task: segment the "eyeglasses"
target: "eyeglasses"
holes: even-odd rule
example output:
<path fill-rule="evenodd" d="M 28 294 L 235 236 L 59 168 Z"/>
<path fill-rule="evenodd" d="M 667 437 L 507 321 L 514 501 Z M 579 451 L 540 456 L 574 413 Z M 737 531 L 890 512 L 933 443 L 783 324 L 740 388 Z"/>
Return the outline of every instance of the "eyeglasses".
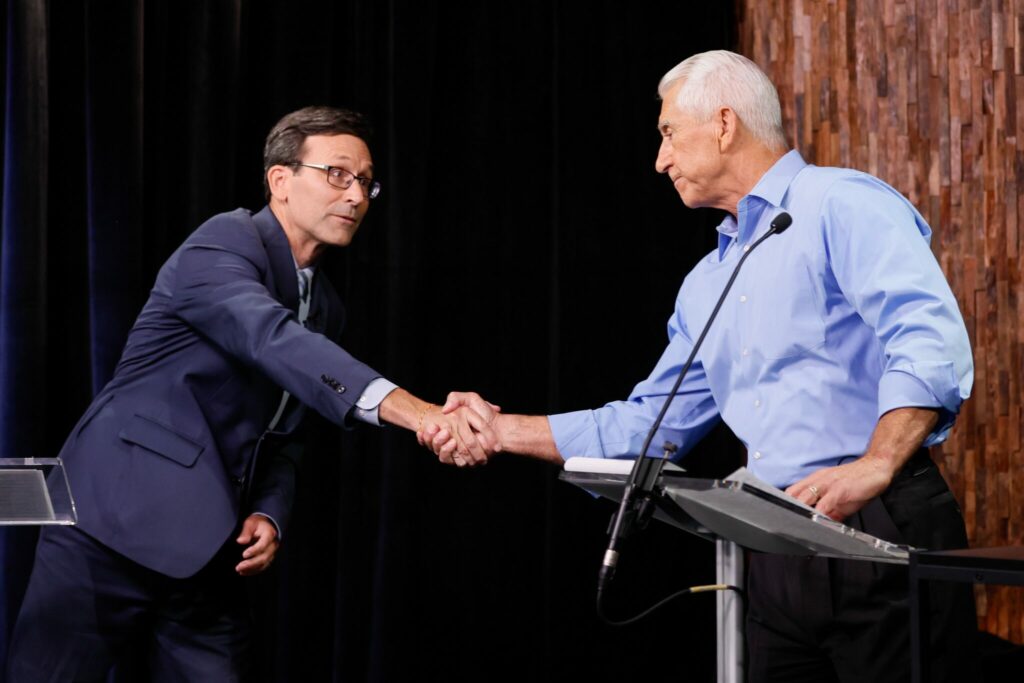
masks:
<path fill-rule="evenodd" d="M 379 195 L 381 187 L 379 182 L 367 177 L 358 176 L 342 168 L 333 166 L 298 162 L 292 162 L 288 165 L 307 167 L 325 171 L 327 182 L 331 185 L 340 189 L 348 189 L 354 181 L 358 181 L 365 196 L 369 199 L 374 199 Z"/>

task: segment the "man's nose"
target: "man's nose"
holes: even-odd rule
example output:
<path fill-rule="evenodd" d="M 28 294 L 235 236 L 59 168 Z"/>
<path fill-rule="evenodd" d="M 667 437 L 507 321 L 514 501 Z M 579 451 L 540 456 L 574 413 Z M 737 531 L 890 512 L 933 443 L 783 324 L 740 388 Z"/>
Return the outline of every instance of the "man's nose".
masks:
<path fill-rule="evenodd" d="M 655 166 L 657 173 L 666 173 L 671 163 L 671 146 L 667 138 L 663 138 L 656 159 Z"/>
<path fill-rule="evenodd" d="M 367 196 L 366 191 L 358 181 L 353 181 L 351 185 L 344 190 L 344 199 L 349 202 L 357 205 L 367 200 Z"/>

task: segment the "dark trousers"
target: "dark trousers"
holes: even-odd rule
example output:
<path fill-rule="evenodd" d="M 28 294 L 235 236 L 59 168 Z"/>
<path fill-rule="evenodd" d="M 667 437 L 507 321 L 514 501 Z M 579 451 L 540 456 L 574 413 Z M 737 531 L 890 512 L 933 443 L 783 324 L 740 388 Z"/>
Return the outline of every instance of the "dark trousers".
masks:
<path fill-rule="evenodd" d="M 752 553 L 750 559 L 747 640 L 749 658 L 748 679 L 752 683 L 775 681 L 827 683 L 831 682 L 902 683 L 910 680 L 909 584 L 907 567 L 880 563 Z M 937 468 L 923 449 L 912 458 L 885 492 L 844 523 L 886 540 L 932 550 L 963 548 L 968 545 L 961 511 Z M 973 592 L 968 584 L 933 584 L 931 661 L 934 681 L 979 681 L 980 669 L 975 650 L 976 621 Z"/>
<path fill-rule="evenodd" d="M 173 579 L 137 564 L 105 547 L 75 527 L 47 527 L 41 533 L 30 583 L 9 646 L 8 683 L 54 683 L 104 681 L 116 665 L 121 680 L 237 682 L 241 678 L 251 627 L 243 583 L 233 570 L 236 553 L 230 540 L 223 552 L 195 576 L 184 579 Z M 125 665 L 132 667 L 130 674 L 123 671 Z"/>

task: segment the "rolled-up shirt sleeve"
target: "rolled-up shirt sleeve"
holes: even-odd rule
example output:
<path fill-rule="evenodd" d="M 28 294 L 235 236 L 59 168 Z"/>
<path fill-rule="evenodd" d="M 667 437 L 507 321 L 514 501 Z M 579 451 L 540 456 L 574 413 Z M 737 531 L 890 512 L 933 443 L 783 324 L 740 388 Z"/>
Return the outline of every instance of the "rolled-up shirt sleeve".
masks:
<path fill-rule="evenodd" d="M 924 443 L 930 446 L 945 439 L 964 400 L 969 397 L 973 379 L 973 363 L 968 334 L 954 295 L 929 247 L 931 231 L 914 206 L 884 183 L 869 176 L 858 176 L 835 183 L 826 195 L 822 223 L 833 274 L 842 292 L 868 325 L 872 326 L 884 350 L 884 372 L 879 381 L 878 416 L 900 407 L 936 408 L 940 414 L 940 421 Z"/>

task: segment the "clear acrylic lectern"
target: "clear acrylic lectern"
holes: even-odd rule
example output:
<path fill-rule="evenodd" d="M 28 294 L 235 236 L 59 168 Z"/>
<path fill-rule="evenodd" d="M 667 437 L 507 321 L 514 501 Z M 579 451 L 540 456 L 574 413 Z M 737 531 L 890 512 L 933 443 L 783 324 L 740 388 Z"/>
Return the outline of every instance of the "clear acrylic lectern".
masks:
<path fill-rule="evenodd" d="M 753 476 L 744 467 L 723 480 L 688 478 L 683 470 L 666 462 L 654 491 L 654 517 L 716 543 L 716 582 L 742 587 L 744 583 L 744 548 L 769 553 L 855 559 L 907 565 L 910 548 L 885 541 L 834 521 Z M 739 596 L 731 591 L 719 591 L 717 595 L 718 683 L 742 683 L 744 679 L 743 611 Z M 569 458 L 559 478 L 600 496 L 619 501 L 634 461 L 587 458 Z"/>
<path fill-rule="evenodd" d="M 61 460 L 57 458 L 0 458 L 0 525 L 74 525 L 77 519 L 74 503 Z"/>

